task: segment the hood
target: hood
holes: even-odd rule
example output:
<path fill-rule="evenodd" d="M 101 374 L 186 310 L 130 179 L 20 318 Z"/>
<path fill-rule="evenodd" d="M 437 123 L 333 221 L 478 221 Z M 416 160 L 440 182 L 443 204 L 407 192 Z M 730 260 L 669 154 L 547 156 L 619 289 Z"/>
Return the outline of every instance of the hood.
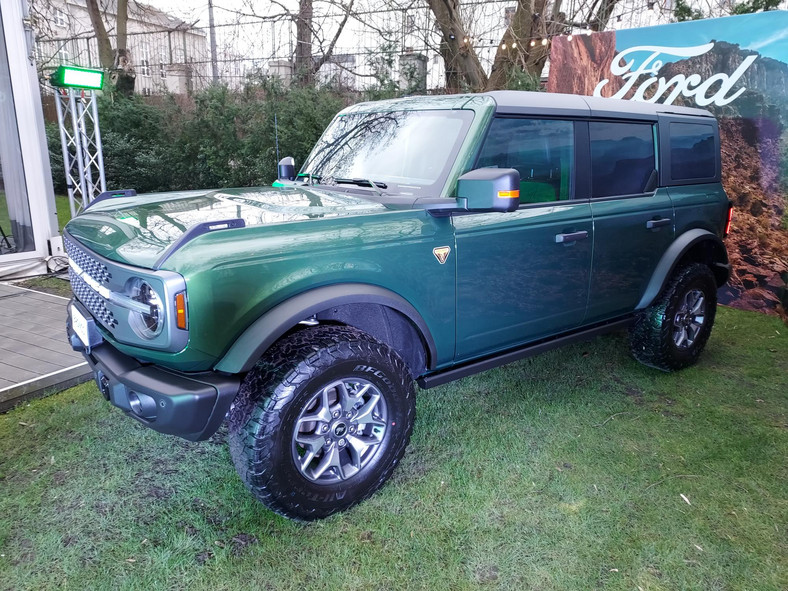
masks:
<path fill-rule="evenodd" d="M 183 235 L 201 224 L 243 219 L 243 224 L 236 222 L 231 225 L 251 227 L 385 212 L 387 208 L 383 205 L 354 195 L 302 187 L 273 188 L 264 187 L 207 191 L 198 191 L 152 194 L 108 199 L 91 205 L 88 210 L 71 220 L 65 228 L 69 235 L 102 256 L 118 262 L 152 268 Z"/>

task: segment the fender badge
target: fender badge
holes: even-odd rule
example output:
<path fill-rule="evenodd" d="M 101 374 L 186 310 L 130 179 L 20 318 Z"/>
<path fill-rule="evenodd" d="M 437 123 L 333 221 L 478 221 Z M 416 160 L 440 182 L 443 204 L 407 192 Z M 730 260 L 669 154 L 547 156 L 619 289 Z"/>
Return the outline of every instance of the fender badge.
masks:
<path fill-rule="evenodd" d="M 441 247 L 437 247 L 433 249 L 433 253 L 436 258 L 441 265 L 445 263 L 449 255 L 451 250 L 449 246 L 445 246 Z"/>

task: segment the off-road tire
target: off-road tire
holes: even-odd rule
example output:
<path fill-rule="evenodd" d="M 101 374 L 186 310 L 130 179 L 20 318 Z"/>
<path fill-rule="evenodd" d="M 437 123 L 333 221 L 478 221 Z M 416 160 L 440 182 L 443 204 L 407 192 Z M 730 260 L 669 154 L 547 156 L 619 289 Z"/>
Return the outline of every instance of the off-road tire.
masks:
<path fill-rule="evenodd" d="M 307 521 L 323 518 L 348 508 L 368 498 L 381 487 L 390 476 L 401 458 L 409 441 L 415 418 L 415 389 L 407 367 L 398 354 L 369 335 L 353 328 L 341 326 L 315 326 L 298 331 L 276 343 L 247 375 L 228 415 L 230 453 L 238 474 L 257 499 L 273 511 L 291 519 Z M 305 423 L 310 402 L 317 403 L 332 384 L 364 382 L 383 399 L 383 411 L 374 415 L 379 422 L 385 417 L 385 426 L 373 427 L 383 433 L 380 444 L 359 470 L 346 480 L 342 468 L 331 468 L 320 477 L 344 478 L 335 482 L 321 483 L 306 477 L 317 470 L 306 471 L 298 460 L 297 425 L 321 425 L 321 429 L 331 426 L 330 437 L 340 432 L 339 418 L 332 423 Z M 344 458 L 351 451 L 347 437 Z M 371 427 L 359 425 L 357 434 Z M 334 443 L 338 451 L 340 442 L 336 435 Z M 325 457 L 330 447 L 320 448 Z M 346 427 L 355 429 L 348 418 Z"/>
<path fill-rule="evenodd" d="M 630 349 L 633 356 L 643 364 L 665 371 L 679 370 L 695 363 L 703 350 L 708 339 L 715 319 L 717 300 L 717 288 L 714 275 L 706 264 L 694 263 L 680 268 L 676 271 L 663 291 L 653 304 L 638 314 L 634 325 L 630 330 Z M 686 319 L 688 308 L 687 301 L 691 302 L 699 293 L 703 296 L 703 319 L 699 329 L 692 339 L 687 337 L 682 346 L 677 345 L 676 340 L 682 340 L 681 330 L 682 322 L 693 323 Z"/>

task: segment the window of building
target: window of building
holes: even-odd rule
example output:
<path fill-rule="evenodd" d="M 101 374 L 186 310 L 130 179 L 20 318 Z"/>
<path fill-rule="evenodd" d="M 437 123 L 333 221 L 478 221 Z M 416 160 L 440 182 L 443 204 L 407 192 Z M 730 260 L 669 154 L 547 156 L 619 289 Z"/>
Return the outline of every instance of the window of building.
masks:
<path fill-rule="evenodd" d="M 72 65 L 71 53 L 65 41 L 63 43 L 58 49 L 55 58 L 56 62 L 60 65 Z"/>
<path fill-rule="evenodd" d="M 670 123 L 671 177 L 675 180 L 702 179 L 716 177 L 716 155 L 713 126 L 706 124 L 684 123 Z"/>
<path fill-rule="evenodd" d="M 54 26 L 63 28 L 68 26 L 68 19 L 67 14 L 63 10 L 58 8 L 54 8 L 52 16 L 52 22 Z"/>
<path fill-rule="evenodd" d="M 656 169 L 655 152 L 655 142 L 653 125 L 648 123 L 610 122 L 591 122 L 589 126 L 591 145 L 592 197 L 597 198 L 618 195 L 643 194 L 653 181 Z"/>
<path fill-rule="evenodd" d="M 570 121 L 526 119 L 496 118 L 492 123 L 478 160 L 477 167 L 514 168 L 520 173 L 520 203 L 537 203 L 569 199 L 571 195 L 571 182 L 574 166 L 574 124 Z"/>
<path fill-rule="evenodd" d="M 139 60 L 140 67 L 139 71 L 141 76 L 146 77 L 151 77 L 151 70 L 150 47 L 144 43 L 140 48 L 140 62 Z"/>
<path fill-rule="evenodd" d="M 405 17 L 405 24 L 404 22 L 405 33 L 408 34 L 415 32 L 416 28 L 415 16 L 407 14 Z"/>

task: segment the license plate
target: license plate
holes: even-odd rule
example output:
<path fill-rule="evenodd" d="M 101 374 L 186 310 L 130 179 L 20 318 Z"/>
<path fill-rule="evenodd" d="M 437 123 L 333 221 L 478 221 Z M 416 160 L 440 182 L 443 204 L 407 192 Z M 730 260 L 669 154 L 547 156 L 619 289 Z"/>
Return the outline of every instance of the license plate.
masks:
<path fill-rule="evenodd" d="M 79 311 L 76 306 L 71 305 L 71 315 L 72 327 L 75 333 L 83 344 L 86 347 L 90 346 L 90 342 L 88 326 L 88 321 Z"/>

